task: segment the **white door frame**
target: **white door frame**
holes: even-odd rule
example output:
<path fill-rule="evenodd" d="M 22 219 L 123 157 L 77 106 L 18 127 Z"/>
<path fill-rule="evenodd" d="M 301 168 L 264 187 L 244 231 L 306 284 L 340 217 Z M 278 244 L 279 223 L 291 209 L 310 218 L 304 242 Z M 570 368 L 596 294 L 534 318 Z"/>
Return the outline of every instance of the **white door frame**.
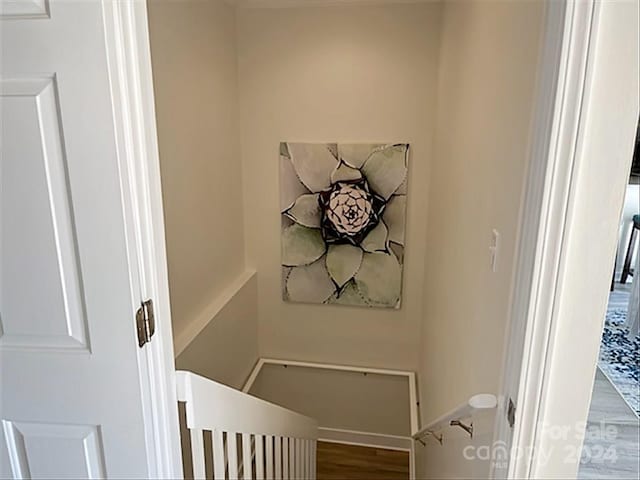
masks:
<path fill-rule="evenodd" d="M 637 9 L 632 2 L 569 1 L 548 3 L 547 29 L 545 33 L 531 151 L 531 164 L 527 180 L 512 304 L 511 322 L 501 395 L 502 405 L 496 420 L 495 440 L 511 446 L 509 463 L 494 466 L 493 475 L 498 478 L 575 478 L 578 468 L 611 275 L 620 213 L 631 160 L 638 112 Z M 516 403 L 516 421 L 512 436 L 506 419 L 509 397 Z"/>
<path fill-rule="evenodd" d="M 125 220 L 130 273 L 134 299 L 137 303 L 151 298 L 154 303 L 156 331 L 152 341 L 139 350 L 138 361 L 145 412 L 145 423 L 150 473 L 151 477 L 179 479 L 183 476 L 177 405 L 177 397 L 166 256 L 161 186 L 146 0 L 101 0 L 103 5 L 105 38 L 108 54 L 109 72 Z"/>
<path fill-rule="evenodd" d="M 521 221 L 519 232 L 510 315 L 511 319 L 506 339 L 502 386 L 499 398 L 499 408 L 495 423 L 494 446 L 501 442 L 517 451 L 531 434 L 525 431 L 525 401 L 537 389 L 526 390 L 523 384 L 525 377 L 530 376 L 527 382 L 532 382 L 535 372 L 527 370 L 530 362 L 536 363 L 532 327 L 536 321 L 542 328 L 535 333 L 545 339 L 545 329 L 537 317 L 544 307 L 548 313 L 553 292 L 543 287 L 551 284 L 558 257 L 563 225 L 557 215 L 565 210 L 568 192 L 568 180 L 572 166 L 572 156 L 560 151 L 562 138 L 577 130 L 579 100 L 582 94 L 591 17 L 592 0 L 579 3 L 569 1 L 547 2 L 538 73 L 528 170 L 526 176 L 524 197 L 520 215 Z M 507 478 L 514 462 L 496 462 L 492 464 L 492 478 Z M 516 407 L 516 424 L 513 430 L 509 424 L 508 411 L 510 399 Z"/>

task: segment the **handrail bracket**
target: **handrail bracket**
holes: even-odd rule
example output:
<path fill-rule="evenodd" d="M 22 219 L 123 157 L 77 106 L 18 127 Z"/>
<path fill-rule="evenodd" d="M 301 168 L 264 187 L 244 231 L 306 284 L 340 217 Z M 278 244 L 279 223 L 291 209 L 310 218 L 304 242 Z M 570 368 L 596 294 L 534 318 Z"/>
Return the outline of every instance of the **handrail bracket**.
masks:
<path fill-rule="evenodd" d="M 413 440 L 420 442 L 423 446 L 427 446 L 422 439 L 431 434 L 442 446 L 443 442 L 443 433 L 438 436 L 433 432 L 442 432 L 448 427 L 461 427 L 472 439 L 474 427 L 472 421 L 475 415 L 483 411 L 488 411 L 497 407 L 497 397 L 492 394 L 479 393 L 470 397 L 467 402 L 427 424 L 421 429 L 412 435 Z M 462 423 L 462 419 L 469 423 Z"/>
<path fill-rule="evenodd" d="M 436 440 L 437 440 L 440 445 L 443 445 L 443 439 L 444 435 L 442 433 L 439 435 L 434 432 L 430 431 L 426 431 L 423 437 L 416 438 L 416 440 L 424 446 L 426 446 L 426 444 L 423 438 L 430 435 L 431 436 Z"/>
<path fill-rule="evenodd" d="M 450 422 L 450 426 L 456 426 L 461 428 L 469 434 L 470 438 L 473 438 L 473 422 L 468 425 L 458 420 L 451 420 Z"/>

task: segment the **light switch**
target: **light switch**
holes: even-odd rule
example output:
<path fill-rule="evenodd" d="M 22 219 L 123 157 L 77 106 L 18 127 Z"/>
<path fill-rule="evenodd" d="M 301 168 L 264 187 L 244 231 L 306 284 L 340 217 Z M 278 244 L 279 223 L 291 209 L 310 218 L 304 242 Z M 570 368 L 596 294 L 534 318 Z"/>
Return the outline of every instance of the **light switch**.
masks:
<path fill-rule="evenodd" d="M 491 269 L 494 274 L 497 270 L 497 266 L 498 258 L 500 243 L 500 233 L 496 229 L 492 229 L 492 238 L 491 243 L 489 249 L 491 257 Z"/>

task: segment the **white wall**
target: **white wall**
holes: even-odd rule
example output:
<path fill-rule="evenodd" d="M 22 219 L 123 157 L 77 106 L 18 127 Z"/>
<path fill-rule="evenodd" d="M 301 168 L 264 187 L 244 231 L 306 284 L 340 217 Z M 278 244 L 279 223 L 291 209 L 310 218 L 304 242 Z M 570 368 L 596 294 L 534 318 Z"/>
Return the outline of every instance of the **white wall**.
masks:
<path fill-rule="evenodd" d="M 435 3 L 375 6 L 277 9 L 242 9 L 238 10 L 240 101 L 247 250 L 249 260 L 258 272 L 260 354 L 264 356 L 302 360 L 417 370 L 419 359 L 426 225 L 427 190 L 434 124 L 440 5 Z M 281 300 L 278 145 L 280 141 L 337 142 L 411 142 L 411 148 L 407 235 L 407 255 L 405 259 L 403 307 L 398 311 L 393 310 L 287 304 Z"/>
<path fill-rule="evenodd" d="M 475 393 L 498 393 L 502 365 L 520 207 L 527 156 L 538 55 L 541 36 L 543 2 L 484 2 L 446 2 L 443 13 L 443 28 L 438 91 L 438 115 L 434 157 L 430 179 L 426 262 L 425 266 L 423 344 L 420 372 L 421 421 L 427 423 L 464 402 Z M 429 478 L 456 477 L 474 471 L 473 475 L 488 475 L 487 464 L 471 466 L 446 441 L 444 448 L 432 441 L 421 455 L 427 459 L 422 467 Z M 489 247 L 493 227 L 501 233 L 501 244 L 496 273 L 491 272 Z"/>
<path fill-rule="evenodd" d="M 157 115 L 174 338 L 178 336 L 205 313 L 209 307 L 245 270 L 242 177 L 239 137 L 235 10 L 222 0 L 153 0 L 148 2 L 150 33 Z M 237 333 L 223 344 L 213 342 L 206 349 L 200 340 L 192 352 L 185 351 L 178 361 L 179 367 L 214 374 L 214 378 L 230 383 L 239 382 L 238 377 L 257 360 L 257 332 L 255 324 L 255 287 L 248 286 L 231 300 L 243 305 L 228 305 L 207 328 L 212 328 L 218 321 L 222 332 L 228 333 L 232 329 Z M 224 352 L 235 352 L 238 357 L 225 367 L 219 365 Z M 218 338 L 205 328 L 205 338 Z"/>

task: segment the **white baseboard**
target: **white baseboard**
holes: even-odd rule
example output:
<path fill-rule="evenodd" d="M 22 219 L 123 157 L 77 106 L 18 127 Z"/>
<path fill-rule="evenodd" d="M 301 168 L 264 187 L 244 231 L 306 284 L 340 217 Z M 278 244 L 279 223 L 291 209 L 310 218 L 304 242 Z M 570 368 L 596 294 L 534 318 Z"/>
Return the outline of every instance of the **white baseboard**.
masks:
<path fill-rule="evenodd" d="M 324 427 L 319 427 L 319 441 L 378 448 L 394 450 L 411 451 L 412 443 L 412 438 L 408 437 L 382 434 Z"/>
<path fill-rule="evenodd" d="M 186 349 L 186 348 L 210 322 L 212 322 L 219 313 L 256 274 L 255 270 L 248 269 L 243 272 L 217 297 L 180 331 L 175 334 L 174 351 L 175 358 Z"/>
<path fill-rule="evenodd" d="M 262 368 L 265 363 L 265 359 L 259 357 L 254 367 L 242 388 L 242 392 L 247 393 L 249 392 L 254 383 Z"/>

